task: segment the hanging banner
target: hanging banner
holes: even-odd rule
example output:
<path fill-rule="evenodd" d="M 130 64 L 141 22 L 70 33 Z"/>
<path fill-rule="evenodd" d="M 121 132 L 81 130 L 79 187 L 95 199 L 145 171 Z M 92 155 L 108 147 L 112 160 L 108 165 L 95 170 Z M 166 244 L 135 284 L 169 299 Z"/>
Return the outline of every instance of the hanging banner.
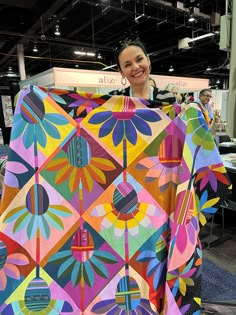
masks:
<path fill-rule="evenodd" d="M 4 120 L 5 127 L 12 127 L 13 116 L 12 103 L 11 96 L 3 95 L 2 94 L 1 99 L 3 112 Z"/>

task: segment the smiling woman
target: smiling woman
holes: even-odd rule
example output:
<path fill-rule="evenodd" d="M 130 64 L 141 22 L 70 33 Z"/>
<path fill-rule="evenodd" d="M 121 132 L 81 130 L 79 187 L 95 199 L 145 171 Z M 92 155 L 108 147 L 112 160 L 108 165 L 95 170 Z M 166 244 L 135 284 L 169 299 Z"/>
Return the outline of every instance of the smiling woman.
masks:
<path fill-rule="evenodd" d="M 122 76 L 122 82 L 128 80 L 131 86 L 127 88 L 120 91 L 119 90 L 111 91 L 110 94 L 115 95 L 123 95 L 145 99 L 156 100 L 160 100 L 161 103 L 165 103 L 172 104 L 175 102 L 175 98 L 171 92 L 165 91 L 160 91 L 157 87 L 153 87 L 150 80 L 151 64 L 148 54 L 144 45 L 140 41 L 137 40 L 133 41 L 125 41 L 122 45 L 120 49 L 116 51 L 115 58 L 116 58 L 117 66 Z"/>

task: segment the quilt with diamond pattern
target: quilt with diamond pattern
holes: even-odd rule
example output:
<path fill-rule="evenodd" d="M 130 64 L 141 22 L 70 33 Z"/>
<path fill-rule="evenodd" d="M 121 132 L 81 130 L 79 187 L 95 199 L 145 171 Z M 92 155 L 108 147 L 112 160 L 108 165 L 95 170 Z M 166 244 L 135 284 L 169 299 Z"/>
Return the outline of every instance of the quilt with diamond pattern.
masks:
<path fill-rule="evenodd" d="M 5 315 L 103 314 L 114 315 L 166 314 L 164 315 L 200 314 L 201 292 L 201 274 L 202 252 L 198 236 L 200 227 L 206 223 L 204 213 L 214 213 L 230 186 L 225 169 L 201 111 L 195 103 L 182 109 L 177 104 L 163 105 L 156 102 L 123 96 L 115 96 L 31 86 L 27 86 L 19 93 L 17 98 L 5 177 L 4 192 L 1 204 L 0 231 L 0 314 Z"/>

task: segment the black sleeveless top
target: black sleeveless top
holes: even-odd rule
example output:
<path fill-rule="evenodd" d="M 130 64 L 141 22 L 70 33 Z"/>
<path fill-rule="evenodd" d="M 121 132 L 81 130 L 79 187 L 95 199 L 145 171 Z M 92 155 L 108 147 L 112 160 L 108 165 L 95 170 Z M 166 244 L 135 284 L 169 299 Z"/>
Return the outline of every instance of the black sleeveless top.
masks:
<path fill-rule="evenodd" d="M 154 101 L 163 105 L 166 104 L 172 104 L 177 102 L 173 93 L 166 90 L 161 90 L 157 88 L 154 87 L 153 90 L 153 99 Z M 125 88 L 120 90 L 114 90 L 108 93 L 111 95 L 117 95 L 130 96 L 130 87 Z"/>

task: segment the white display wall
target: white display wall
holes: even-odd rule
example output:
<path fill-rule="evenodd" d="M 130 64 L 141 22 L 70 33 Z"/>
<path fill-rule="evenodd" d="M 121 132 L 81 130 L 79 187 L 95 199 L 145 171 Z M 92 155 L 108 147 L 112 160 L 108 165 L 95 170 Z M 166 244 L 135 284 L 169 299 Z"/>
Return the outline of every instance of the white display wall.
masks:
<path fill-rule="evenodd" d="M 47 87 L 68 88 L 72 89 L 77 87 L 77 90 L 88 90 L 100 93 L 107 93 L 112 90 L 117 89 L 128 86 L 128 81 L 124 87 L 121 83 L 121 76 L 119 72 L 98 71 L 86 70 L 73 69 L 65 68 L 53 68 L 28 79 L 20 82 L 20 87 L 28 85 L 39 85 Z M 159 88 L 163 89 L 170 83 L 174 84 L 178 86 L 181 92 L 189 92 L 198 91 L 208 86 L 210 81 L 207 79 L 201 79 L 170 76 L 151 75 L 154 80 Z"/>

